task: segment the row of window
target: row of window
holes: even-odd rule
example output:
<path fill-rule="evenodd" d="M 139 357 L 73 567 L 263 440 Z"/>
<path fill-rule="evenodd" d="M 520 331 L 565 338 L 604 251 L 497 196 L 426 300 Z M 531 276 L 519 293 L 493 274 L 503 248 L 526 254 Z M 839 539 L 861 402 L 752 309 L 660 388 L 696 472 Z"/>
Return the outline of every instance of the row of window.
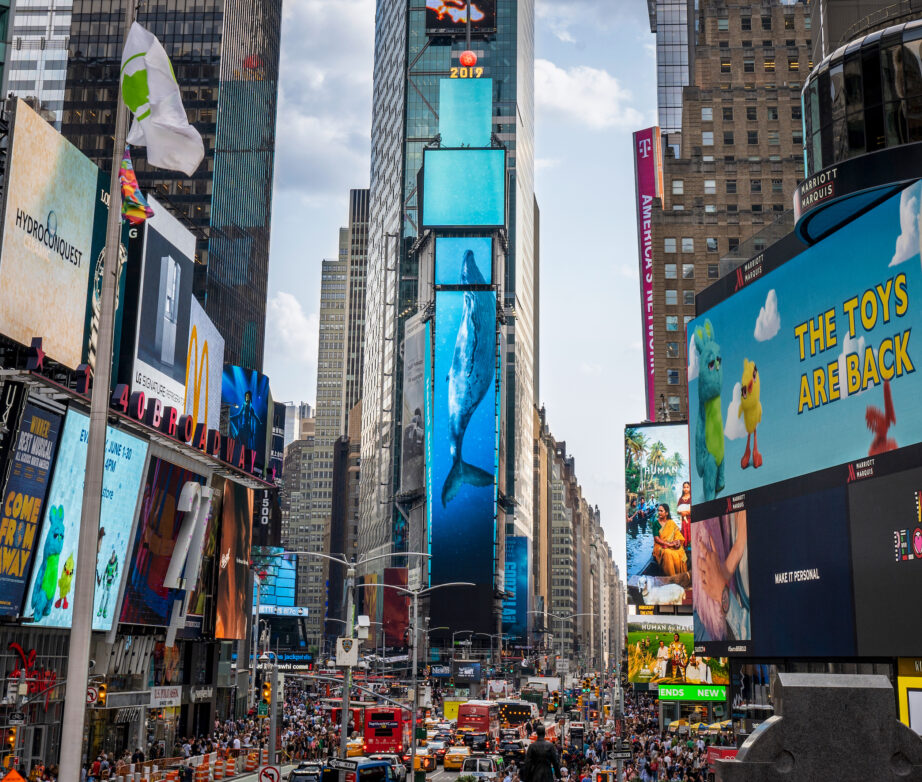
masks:
<path fill-rule="evenodd" d="M 714 146 L 714 131 L 702 131 L 702 147 L 710 147 Z M 780 145 L 780 130 L 766 130 L 769 145 Z M 747 130 L 747 145 L 759 145 L 759 130 Z M 723 145 L 735 145 L 735 140 L 734 131 L 726 129 L 723 133 Z M 803 142 L 803 129 L 799 127 L 792 131 L 792 139 L 795 144 L 801 145 Z"/>
<path fill-rule="evenodd" d="M 753 27 L 752 15 L 741 15 L 739 18 L 741 31 L 751 31 Z M 795 30 L 795 18 L 793 14 L 784 14 L 783 30 Z M 762 15 L 760 18 L 761 29 L 765 31 L 771 31 L 773 21 L 771 15 Z M 723 32 L 729 31 L 729 17 L 725 16 L 717 18 L 717 27 L 718 31 Z M 804 15 L 804 29 L 811 30 L 811 17 Z"/>
<path fill-rule="evenodd" d="M 681 237 L 681 251 L 684 253 L 691 253 L 695 252 L 694 237 Z M 674 237 L 664 237 L 664 252 L 672 254 L 677 252 L 677 239 Z M 718 245 L 716 237 L 707 237 L 705 240 L 707 252 L 718 252 Z M 739 245 L 739 237 L 731 237 L 728 239 L 729 245 L 729 250 L 733 252 Z"/>
<path fill-rule="evenodd" d="M 665 315 L 666 325 L 666 331 L 679 331 L 679 316 L 675 315 Z M 683 318 L 683 327 L 687 328 L 688 323 L 695 317 L 691 315 L 685 315 Z"/>
<path fill-rule="evenodd" d="M 770 105 L 766 107 L 766 120 L 773 121 L 779 119 L 779 110 L 777 105 Z M 745 106 L 746 121 L 758 121 L 758 106 Z M 701 117 L 702 121 L 713 121 L 713 106 L 701 106 Z M 721 109 L 721 114 L 724 121 L 734 121 L 734 107 L 728 106 Z M 791 119 L 799 121 L 802 119 L 802 107 L 796 104 L 791 106 Z"/>
<path fill-rule="evenodd" d="M 665 304 L 668 306 L 676 306 L 678 303 L 678 291 L 674 289 L 665 289 Z M 694 290 L 684 290 L 682 293 L 683 305 L 688 306 L 694 306 L 695 302 L 695 294 Z"/>
<path fill-rule="evenodd" d="M 766 57 L 763 61 L 763 70 L 767 73 L 776 73 L 776 61 L 774 57 Z M 800 72 L 800 61 L 798 57 L 787 57 L 787 70 L 790 72 Z M 720 73 L 733 73 L 731 61 L 729 57 L 722 57 L 720 63 Z M 755 60 L 752 58 L 743 58 L 743 73 L 755 73 Z M 808 60 L 808 64 L 807 71 L 812 70 L 813 66 L 812 60 Z"/>

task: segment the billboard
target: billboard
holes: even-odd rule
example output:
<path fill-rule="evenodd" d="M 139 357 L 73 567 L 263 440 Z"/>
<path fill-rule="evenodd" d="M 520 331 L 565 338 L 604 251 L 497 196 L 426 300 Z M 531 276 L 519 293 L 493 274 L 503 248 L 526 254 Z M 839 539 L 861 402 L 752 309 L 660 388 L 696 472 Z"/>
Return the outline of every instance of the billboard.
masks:
<path fill-rule="evenodd" d="M 276 484 L 280 484 L 283 471 L 285 440 L 285 430 L 288 407 L 285 403 L 273 401 L 272 410 L 272 432 L 270 440 L 270 446 L 269 467 L 270 471 L 274 470 Z"/>
<path fill-rule="evenodd" d="M 425 459 L 424 444 L 426 420 L 424 398 L 424 373 L 426 328 L 422 314 L 416 314 L 407 320 L 405 327 L 403 373 L 401 467 L 401 492 L 414 492 L 424 489 L 424 477 Z"/>
<path fill-rule="evenodd" d="M 682 684 L 729 685 L 729 665 L 727 659 L 703 657 L 695 653 L 692 615 L 634 615 L 628 617 L 627 631 L 628 677 L 631 683 L 670 685 Z"/>
<path fill-rule="evenodd" d="M 684 424 L 639 424 L 626 426 L 624 436 L 627 570 L 628 602 L 635 605 L 692 605 L 692 570 L 690 517 L 691 509 L 688 456 L 688 427 Z"/>
<path fill-rule="evenodd" d="M 493 250 L 493 237 L 437 237 L 435 241 L 435 285 L 440 286 L 461 286 L 488 285 L 492 283 Z"/>
<path fill-rule="evenodd" d="M 922 183 L 916 182 L 764 276 L 752 269 L 753 282 L 739 270 L 738 291 L 689 323 L 688 361 L 690 437 L 697 475 L 692 487 L 695 504 L 850 462 L 860 478 L 863 461 L 918 441 L 922 420 L 916 364 L 920 355 L 910 337 L 914 326 L 922 321 L 922 278 L 918 225 L 922 211 Z"/>
<path fill-rule="evenodd" d="M 388 587 L 392 585 L 406 590 L 408 586 L 408 567 L 390 567 L 384 569 L 384 585 L 382 603 L 382 620 L 384 636 L 384 645 L 389 646 L 407 646 L 407 632 L 409 624 L 410 597 L 404 592 Z"/>
<path fill-rule="evenodd" d="M 1 478 L 16 440 L 20 419 L 25 403 L 27 395 L 25 384 L 8 379 L 0 385 L 0 478 Z"/>
<path fill-rule="evenodd" d="M 530 540 L 525 536 L 505 535 L 505 590 L 513 596 L 503 601 L 503 633 L 513 637 L 526 638 L 527 627 L 529 584 Z"/>
<path fill-rule="evenodd" d="M 284 549 L 278 546 L 264 546 L 253 543 L 252 560 L 259 576 L 259 615 L 307 616 L 307 607 L 296 606 L 297 560 L 297 554 L 284 554 Z M 257 599 L 255 583 L 254 585 L 253 600 Z"/>
<path fill-rule="evenodd" d="M 423 228 L 457 227 L 498 228 L 505 225 L 505 150 L 501 148 L 481 148 L 447 149 L 424 149 L 422 208 Z"/>
<path fill-rule="evenodd" d="M 204 422 L 208 429 L 219 430 L 222 394 L 222 377 L 224 362 L 225 340 L 194 295 L 191 299 L 189 333 L 185 364 L 183 409 L 185 413 L 192 416 L 197 425 Z"/>
<path fill-rule="evenodd" d="M 89 427 L 89 416 L 69 408 L 59 440 L 58 455 L 43 517 L 42 532 L 35 548 L 36 555 L 22 616 L 39 626 L 69 628 L 71 624 L 71 590 L 76 569 L 79 565 L 77 545 L 81 518 Z M 148 449 L 147 443 L 122 431 L 108 427 L 105 447 L 106 456 L 95 567 L 97 584 L 94 597 L 92 629 L 108 632 L 118 609 L 117 602 Z"/>
<path fill-rule="evenodd" d="M 492 132 L 492 111 L 493 83 L 492 79 L 449 78 L 440 80 L 439 105 L 439 130 L 442 146 L 450 148 L 455 147 L 490 147 Z"/>
<path fill-rule="evenodd" d="M 241 639 L 246 638 L 247 618 L 250 614 L 248 587 L 251 540 L 251 524 L 253 516 L 253 491 L 231 480 L 225 480 L 224 484 L 218 558 L 216 596 L 215 638 L 220 640 Z"/>
<path fill-rule="evenodd" d="M 276 488 L 255 490 L 254 503 L 254 513 L 252 525 L 252 546 L 281 546 L 281 519 L 280 490 Z"/>
<path fill-rule="evenodd" d="M 496 31 L 496 0 L 437 0 L 426 0 L 426 33 L 433 34 L 465 35 L 467 27 L 467 6 L 471 8 L 470 19 L 472 33 L 488 33 Z"/>
<path fill-rule="evenodd" d="M 186 597 L 183 590 L 165 588 L 164 581 L 186 513 L 178 510 L 178 500 L 184 485 L 188 482 L 206 483 L 204 477 L 159 458 L 151 458 L 141 502 L 119 622 L 127 624 L 167 627 L 172 614 L 174 601 Z M 200 552 L 191 552 L 190 556 L 202 557 Z"/>
<path fill-rule="evenodd" d="M 651 127 L 633 134 L 640 276 L 641 309 L 643 325 L 642 342 L 643 346 L 647 416 L 649 420 L 657 420 L 655 389 L 654 340 L 654 317 L 653 290 L 654 284 L 652 210 L 654 199 L 662 195 L 662 160 L 659 127 Z"/>
<path fill-rule="evenodd" d="M 26 402 L 21 413 L 5 423 L 12 428 L 14 443 L 0 509 L 0 616 L 13 617 L 19 615 L 40 522 L 59 435 L 61 416 Z M 0 427 L 4 426 L 3 405 L 7 389 L 12 384 L 7 382 L 0 400 Z"/>
<path fill-rule="evenodd" d="M 225 365 L 222 382 L 222 408 L 226 407 L 228 412 L 228 437 L 247 448 L 256 452 L 256 471 L 264 469 L 267 462 L 267 444 L 269 428 L 270 391 L 268 378 L 257 371 L 234 365 Z"/>
<path fill-rule="evenodd" d="M 91 257 L 98 167 L 20 99 L 16 98 L 5 184 L 0 257 L 0 301 L 17 304 L 0 308 L 0 332 L 20 343 L 29 345 L 33 337 L 43 337 L 42 348 L 49 357 L 70 368 L 76 368 L 82 361 L 87 291 L 92 261 Z"/>

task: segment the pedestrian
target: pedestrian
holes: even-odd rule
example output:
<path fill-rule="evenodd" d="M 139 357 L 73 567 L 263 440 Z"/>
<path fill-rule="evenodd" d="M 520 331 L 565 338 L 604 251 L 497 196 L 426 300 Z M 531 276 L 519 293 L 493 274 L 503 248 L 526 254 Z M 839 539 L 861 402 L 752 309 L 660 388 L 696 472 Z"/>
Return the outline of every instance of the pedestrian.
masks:
<path fill-rule="evenodd" d="M 545 728 L 543 723 L 539 722 L 535 726 L 536 740 L 528 747 L 522 771 L 523 782 L 551 782 L 560 777 L 560 764 L 556 747 L 550 742 L 545 739 Z"/>

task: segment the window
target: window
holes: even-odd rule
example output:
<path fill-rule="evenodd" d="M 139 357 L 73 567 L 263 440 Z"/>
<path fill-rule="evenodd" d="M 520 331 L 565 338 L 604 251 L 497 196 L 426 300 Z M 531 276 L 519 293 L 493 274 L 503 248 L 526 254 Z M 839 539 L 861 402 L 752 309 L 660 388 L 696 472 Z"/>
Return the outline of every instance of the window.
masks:
<path fill-rule="evenodd" d="M 729 21 L 728 17 L 719 17 L 717 21 L 717 27 L 718 31 L 728 31 L 729 27 Z"/>
<path fill-rule="evenodd" d="M 781 204 L 773 204 L 772 207 L 772 211 L 775 212 L 781 212 L 785 211 L 784 208 L 785 207 Z"/>
<path fill-rule="evenodd" d="M 811 24 L 812 26 L 811 17 L 809 16 L 805 16 L 804 19 L 804 26 L 805 30 L 811 30 Z M 809 47 L 810 43 L 808 40 L 808 45 Z"/>
<path fill-rule="evenodd" d="M 668 238 L 664 238 L 664 253 L 676 253 L 676 238 Z"/>
<path fill-rule="evenodd" d="M 672 315 L 667 315 L 665 319 L 666 321 L 666 331 L 678 331 L 678 316 Z"/>
<path fill-rule="evenodd" d="M 709 106 L 701 108 L 701 117 L 702 121 L 713 121 L 713 108 Z"/>
<path fill-rule="evenodd" d="M 670 412 L 680 412 L 680 400 L 678 396 L 674 395 L 667 396 L 667 402 L 668 408 Z"/>
<path fill-rule="evenodd" d="M 672 209 L 674 211 L 684 211 L 684 205 L 682 204 L 673 204 Z"/>
<path fill-rule="evenodd" d="M 706 147 L 714 145 L 713 135 L 713 131 L 703 131 L 702 134 L 702 146 Z"/>
<path fill-rule="evenodd" d="M 702 162 L 714 162 L 714 156 L 712 155 L 703 155 L 702 158 Z"/>
<path fill-rule="evenodd" d="M 747 143 L 750 145 L 758 145 L 758 131 L 749 130 L 747 133 Z"/>
<path fill-rule="evenodd" d="M 744 73 L 754 73 L 754 59 L 744 59 L 743 63 L 744 65 Z"/>
<path fill-rule="evenodd" d="M 739 238 L 735 237 L 730 237 L 728 240 L 728 247 L 730 252 L 738 250 L 740 242 Z"/>
<path fill-rule="evenodd" d="M 716 180 L 710 179 L 712 180 L 704 180 L 704 190 L 705 194 L 712 194 L 716 193 Z"/>
<path fill-rule="evenodd" d="M 713 204 L 705 204 L 704 208 L 705 212 L 706 213 L 711 214 L 716 213 L 716 206 Z"/>
<path fill-rule="evenodd" d="M 683 290 L 683 304 L 686 306 L 695 306 L 695 292 L 692 290 Z"/>
<path fill-rule="evenodd" d="M 801 105 L 797 104 L 791 106 L 791 116 L 793 120 L 802 121 L 802 109 Z"/>
<path fill-rule="evenodd" d="M 762 184 L 761 180 L 757 179 L 750 180 L 750 193 L 762 193 Z"/>
<path fill-rule="evenodd" d="M 727 41 L 720 41 L 718 45 L 719 45 L 719 48 L 729 48 L 729 42 Z"/>
<path fill-rule="evenodd" d="M 681 243 L 681 248 L 683 253 L 694 253 L 694 239 L 691 237 L 683 237 Z"/>
<path fill-rule="evenodd" d="M 684 195 L 684 180 L 680 179 L 672 179 L 672 195 Z"/>
<path fill-rule="evenodd" d="M 768 141 L 769 145 L 780 145 L 780 138 L 779 131 L 769 130 L 768 133 Z"/>
<path fill-rule="evenodd" d="M 731 60 L 728 58 L 722 58 L 720 64 L 720 69 L 721 73 L 731 73 Z"/>
<path fill-rule="evenodd" d="M 752 41 L 750 40 L 743 40 L 741 45 L 745 48 L 752 48 Z"/>
<path fill-rule="evenodd" d="M 771 73 L 775 72 L 775 62 L 773 58 L 771 59 L 766 59 L 764 62 L 764 68 L 765 72 Z"/>
<path fill-rule="evenodd" d="M 719 264 L 707 264 L 707 277 L 710 279 L 717 279 L 719 276 Z"/>
<path fill-rule="evenodd" d="M 673 306 L 677 305 L 677 291 L 672 289 L 667 289 L 665 292 L 665 304 L 668 306 Z"/>
<path fill-rule="evenodd" d="M 734 214 L 738 212 L 738 206 L 735 204 L 728 204 L 726 207 L 726 211 L 731 214 Z"/>
<path fill-rule="evenodd" d="M 772 188 L 771 186 L 772 192 L 783 192 L 783 184 L 781 179 L 772 179 L 771 182 Z"/>
<path fill-rule="evenodd" d="M 718 243 L 716 237 L 706 237 L 706 248 L 708 252 L 718 252 Z"/>
<path fill-rule="evenodd" d="M 672 385 L 679 385 L 679 370 L 675 369 L 667 369 L 667 384 Z"/>
<path fill-rule="evenodd" d="M 761 237 L 757 237 L 753 239 L 753 246 L 756 253 L 760 252 L 765 250 L 766 244 L 766 239 Z"/>
<path fill-rule="evenodd" d="M 683 279 L 694 279 L 695 267 L 693 263 L 684 263 L 682 266 L 682 275 Z"/>
<path fill-rule="evenodd" d="M 770 31 L 772 28 L 772 21 L 771 16 L 761 16 L 761 29 L 765 31 Z"/>
<path fill-rule="evenodd" d="M 734 145 L 734 135 L 732 131 L 724 131 L 723 136 L 724 145 Z"/>
<path fill-rule="evenodd" d="M 767 119 L 771 121 L 778 120 L 778 110 L 777 106 L 767 106 Z"/>
<path fill-rule="evenodd" d="M 799 71 L 799 62 L 797 58 L 792 58 L 788 57 L 788 71 Z"/>
<path fill-rule="evenodd" d="M 741 31 L 750 31 L 752 28 L 752 23 L 751 16 L 740 16 Z"/>
<path fill-rule="evenodd" d="M 683 324 L 687 330 L 687 328 L 689 323 L 694 319 L 694 315 L 685 315 L 683 318 Z"/>
<path fill-rule="evenodd" d="M 762 204 L 752 204 L 751 207 L 751 211 L 754 213 L 761 213 L 762 211 Z"/>
<path fill-rule="evenodd" d="M 679 347 L 678 342 L 666 342 L 666 354 L 667 358 L 679 358 Z"/>
<path fill-rule="evenodd" d="M 737 180 L 728 179 L 726 182 L 726 192 L 729 194 L 733 194 L 737 193 Z"/>
<path fill-rule="evenodd" d="M 757 121 L 757 107 L 753 106 L 746 106 L 746 117 L 747 121 Z"/>
<path fill-rule="evenodd" d="M 673 263 L 666 263 L 664 266 L 664 275 L 666 279 L 677 279 L 677 264 Z"/>
<path fill-rule="evenodd" d="M 799 145 L 803 145 L 803 134 L 801 129 L 796 129 L 792 134 L 792 139 L 794 144 Z"/>
<path fill-rule="evenodd" d="M 733 121 L 733 107 L 722 107 L 722 116 L 724 121 Z"/>
<path fill-rule="evenodd" d="M 785 14 L 784 21 L 784 30 L 795 30 L 794 18 L 793 14 Z"/>

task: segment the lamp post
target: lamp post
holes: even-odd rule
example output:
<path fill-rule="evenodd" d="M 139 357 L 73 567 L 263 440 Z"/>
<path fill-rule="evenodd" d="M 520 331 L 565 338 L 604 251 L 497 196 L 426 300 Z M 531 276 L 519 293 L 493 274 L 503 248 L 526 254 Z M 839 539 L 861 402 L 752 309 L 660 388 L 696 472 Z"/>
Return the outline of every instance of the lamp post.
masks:
<path fill-rule="evenodd" d="M 270 722 L 269 727 L 269 738 L 268 761 L 270 766 L 274 765 L 276 760 L 277 726 L 277 714 L 279 694 L 278 691 L 278 666 L 277 655 L 270 650 L 265 650 L 259 657 L 260 662 L 268 663 L 271 659 L 272 667 L 272 683 L 269 718 Z"/>
<path fill-rule="evenodd" d="M 493 665 L 496 665 L 496 660 L 494 654 L 493 639 L 499 639 L 500 649 L 500 657 L 502 652 L 502 641 L 507 637 L 511 638 L 515 637 L 510 634 L 502 633 L 492 634 L 475 632 L 472 636 L 479 636 L 491 639 L 491 661 Z"/>
<path fill-rule="evenodd" d="M 459 634 L 465 633 L 469 633 L 473 634 L 475 632 L 472 630 L 459 630 L 452 633 L 452 660 L 456 659 L 455 650 L 455 637 Z"/>

